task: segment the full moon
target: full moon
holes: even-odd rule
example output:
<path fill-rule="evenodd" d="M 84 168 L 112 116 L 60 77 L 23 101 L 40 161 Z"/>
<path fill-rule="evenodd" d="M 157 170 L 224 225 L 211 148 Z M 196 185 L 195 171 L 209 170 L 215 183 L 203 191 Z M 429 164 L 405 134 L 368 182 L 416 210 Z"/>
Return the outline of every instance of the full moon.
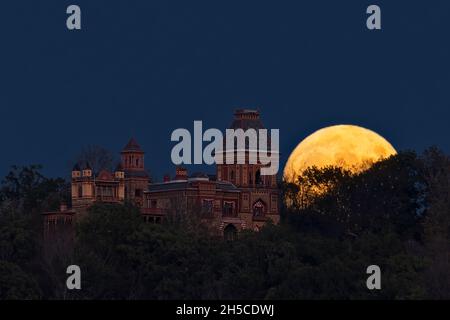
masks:
<path fill-rule="evenodd" d="M 391 144 L 381 136 L 372 131 L 362 127 L 351 125 L 335 125 L 318 130 L 300 142 L 290 155 L 284 169 L 284 179 L 290 182 L 294 181 L 306 168 L 315 166 L 321 168 L 328 166 L 334 166 L 341 167 L 350 171 L 356 173 L 366 170 L 375 162 L 388 157 L 397 153 Z"/>

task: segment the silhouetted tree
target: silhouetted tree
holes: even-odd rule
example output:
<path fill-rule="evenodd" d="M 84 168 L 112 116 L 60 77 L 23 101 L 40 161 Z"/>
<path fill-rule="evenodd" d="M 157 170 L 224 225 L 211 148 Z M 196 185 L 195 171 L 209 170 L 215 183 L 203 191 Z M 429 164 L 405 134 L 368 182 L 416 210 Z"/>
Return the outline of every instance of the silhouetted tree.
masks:
<path fill-rule="evenodd" d="M 31 275 L 23 271 L 18 265 L 8 262 L 0 260 L 0 300 L 23 300 L 38 299 L 42 296 L 38 285 Z"/>
<path fill-rule="evenodd" d="M 258 232 L 241 230 L 238 241 L 227 242 L 202 228 L 202 206 L 175 198 L 166 209 L 170 211 L 164 224 L 145 223 L 138 208 L 130 204 L 95 204 L 80 221 L 76 229 L 75 250 L 62 257 L 55 257 L 52 263 L 43 260 L 38 239 L 41 222 L 32 220 L 67 196 L 67 185 L 62 180 L 45 178 L 36 167 L 14 168 L 4 180 L 0 189 L 0 298 L 5 299 L 218 299 L 416 299 L 449 297 L 450 183 L 450 162 L 448 156 L 433 147 L 419 157 L 414 152 L 403 152 L 374 164 L 364 172 L 353 174 L 336 167 L 310 168 L 296 181 L 282 185 L 283 198 L 288 200 L 282 208 L 284 220 L 278 225 L 268 224 Z M 67 264 L 78 264 L 83 271 L 83 290 L 68 292 L 65 287 Z M 366 290 L 366 267 L 373 264 L 380 265 L 382 272 L 382 290 Z"/>
<path fill-rule="evenodd" d="M 426 280 L 429 296 L 436 299 L 450 299 L 450 158 L 434 147 L 425 151 L 422 158 L 426 183 L 427 196 L 426 199 L 427 204 L 426 209 L 425 232 L 426 256 L 429 261 L 429 267 L 426 273 Z"/>
<path fill-rule="evenodd" d="M 89 145 L 82 148 L 81 152 L 76 158 L 74 162 L 70 164 L 71 170 L 74 164 L 78 164 L 82 168 L 87 163 L 89 164 L 95 174 L 97 174 L 102 170 L 106 170 L 110 171 L 114 170 L 115 164 L 116 159 L 112 152 L 108 150 L 103 147 L 96 145 Z"/>

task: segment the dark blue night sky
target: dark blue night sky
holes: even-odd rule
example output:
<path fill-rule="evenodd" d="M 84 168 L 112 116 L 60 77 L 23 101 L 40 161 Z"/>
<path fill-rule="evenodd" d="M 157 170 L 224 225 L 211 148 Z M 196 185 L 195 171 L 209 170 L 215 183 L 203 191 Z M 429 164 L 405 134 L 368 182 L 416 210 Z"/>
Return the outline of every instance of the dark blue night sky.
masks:
<path fill-rule="evenodd" d="M 49 176 L 67 176 L 70 162 L 85 145 L 97 143 L 117 153 L 133 135 L 146 151 L 146 167 L 158 178 L 174 169 L 170 159 L 170 133 L 177 128 L 192 128 L 194 120 L 203 120 L 206 127 L 225 128 L 231 123 L 233 110 L 237 108 L 259 108 L 267 128 L 280 128 L 282 163 L 297 143 L 315 130 L 334 124 L 357 124 L 378 132 L 391 142 L 397 150 L 412 149 L 420 151 L 432 144 L 450 152 L 450 1 L 400 0 L 390 1 L 337 0 L 319 1 L 226 1 L 220 0 L 197 1 L 143 0 L 139 1 L 61 0 L 34 1 L 8 0 L 0 3 L 0 90 L 1 140 L 0 175 L 6 173 L 10 165 L 41 163 Z M 382 31 L 369 31 L 366 27 L 366 9 L 369 4 L 378 4 L 382 11 Z M 69 4 L 78 4 L 82 11 L 82 31 L 66 30 L 66 9 Z"/>

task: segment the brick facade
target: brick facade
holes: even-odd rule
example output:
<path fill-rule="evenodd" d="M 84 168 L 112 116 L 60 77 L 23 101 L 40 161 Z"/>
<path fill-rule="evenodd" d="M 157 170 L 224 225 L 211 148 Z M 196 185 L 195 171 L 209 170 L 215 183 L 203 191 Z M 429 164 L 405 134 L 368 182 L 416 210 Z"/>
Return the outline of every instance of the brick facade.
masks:
<path fill-rule="evenodd" d="M 45 230 L 51 233 L 61 221 L 71 225 L 73 220 L 83 216 L 89 206 L 96 202 L 111 203 L 121 203 L 131 201 L 141 208 L 142 215 L 146 221 L 158 223 L 172 214 L 193 214 L 208 225 L 212 233 L 232 238 L 241 230 L 246 229 L 257 230 L 269 220 L 275 223 L 279 223 L 279 193 L 276 176 L 264 176 L 260 175 L 261 163 L 250 164 L 248 160 L 252 150 L 246 150 L 246 160 L 244 164 L 220 164 L 216 166 L 216 176 L 210 176 L 200 173 L 195 173 L 189 176 L 184 168 L 178 167 L 173 178 L 166 176 L 162 183 L 151 183 L 145 168 L 144 152 L 135 140 L 131 139 L 121 152 L 121 162 L 113 172 L 103 171 L 95 175 L 88 164 L 73 167 L 71 187 L 72 209 L 63 208 L 59 211 L 45 213 Z M 237 110 L 231 128 L 246 130 L 250 128 L 257 130 L 264 128 L 256 110 Z"/>

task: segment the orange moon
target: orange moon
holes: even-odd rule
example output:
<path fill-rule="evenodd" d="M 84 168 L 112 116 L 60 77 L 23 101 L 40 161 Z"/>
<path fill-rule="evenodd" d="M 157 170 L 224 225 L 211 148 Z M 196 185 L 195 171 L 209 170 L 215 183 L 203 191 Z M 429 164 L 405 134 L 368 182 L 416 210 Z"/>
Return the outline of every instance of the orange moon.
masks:
<path fill-rule="evenodd" d="M 388 157 L 397 153 L 391 144 L 380 135 L 372 131 L 365 128 L 353 125 L 335 125 L 318 130 L 300 142 L 290 155 L 284 169 L 284 181 L 293 182 L 306 168 L 314 166 L 321 168 L 328 166 L 334 166 L 341 167 L 355 173 L 363 171 L 369 168 L 371 164 L 377 161 Z"/>

